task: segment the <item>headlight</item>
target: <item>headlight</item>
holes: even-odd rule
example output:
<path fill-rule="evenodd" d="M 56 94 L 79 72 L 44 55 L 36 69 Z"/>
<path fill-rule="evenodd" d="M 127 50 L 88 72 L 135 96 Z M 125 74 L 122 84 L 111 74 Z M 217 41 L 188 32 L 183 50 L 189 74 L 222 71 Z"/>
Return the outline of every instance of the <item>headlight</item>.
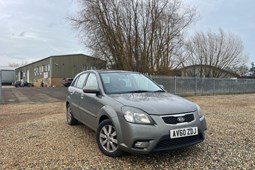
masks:
<path fill-rule="evenodd" d="M 130 107 L 128 107 L 124 106 L 123 108 L 122 106 L 122 111 L 124 115 L 124 117 L 126 120 L 126 121 L 134 123 L 143 124 L 152 124 L 153 122 L 149 116 L 148 114 L 141 110 L 136 108 Z"/>
<path fill-rule="evenodd" d="M 197 106 L 197 111 L 199 118 L 203 117 L 204 115 L 199 105 L 195 105 Z"/>

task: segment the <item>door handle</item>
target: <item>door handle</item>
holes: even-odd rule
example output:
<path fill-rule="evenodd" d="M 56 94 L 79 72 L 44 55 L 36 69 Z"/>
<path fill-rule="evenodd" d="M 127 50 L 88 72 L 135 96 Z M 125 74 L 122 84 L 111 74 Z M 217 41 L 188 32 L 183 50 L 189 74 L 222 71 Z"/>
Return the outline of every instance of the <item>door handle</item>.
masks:
<path fill-rule="evenodd" d="M 85 98 L 84 97 L 84 95 L 81 95 L 81 99 Z"/>

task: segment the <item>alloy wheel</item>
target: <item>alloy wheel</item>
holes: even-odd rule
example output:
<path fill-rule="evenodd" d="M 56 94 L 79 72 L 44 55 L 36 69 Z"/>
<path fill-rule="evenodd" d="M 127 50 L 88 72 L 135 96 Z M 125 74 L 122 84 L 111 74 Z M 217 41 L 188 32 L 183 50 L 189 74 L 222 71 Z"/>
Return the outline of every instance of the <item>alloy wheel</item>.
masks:
<path fill-rule="evenodd" d="M 118 149 L 118 145 L 117 136 L 115 128 L 111 125 L 105 125 L 101 130 L 99 135 L 100 135 L 99 137 L 101 146 L 108 152 L 113 152 L 117 150 Z"/>
<path fill-rule="evenodd" d="M 68 123 L 71 122 L 72 118 L 71 110 L 69 106 L 68 105 L 67 112 L 66 117 L 67 115 L 67 121 Z"/>

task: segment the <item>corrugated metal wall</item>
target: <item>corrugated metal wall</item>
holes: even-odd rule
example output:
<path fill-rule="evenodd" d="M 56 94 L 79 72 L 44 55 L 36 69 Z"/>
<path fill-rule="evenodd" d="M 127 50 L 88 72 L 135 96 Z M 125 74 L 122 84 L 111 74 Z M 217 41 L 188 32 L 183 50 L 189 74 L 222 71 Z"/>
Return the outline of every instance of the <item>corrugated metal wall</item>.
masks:
<path fill-rule="evenodd" d="M 73 77 L 80 72 L 84 70 L 91 69 L 105 69 L 106 67 L 106 62 L 92 57 L 81 54 L 75 54 L 73 55 L 52 56 L 38 61 L 16 69 L 16 79 L 19 80 L 23 79 L 25 81 L 32 83 L 36 86 L 41 86 L 42 81 L 44 85 L 45 86 L 61 86 L 62 80 L 64 78 L 69 77 Z"/>

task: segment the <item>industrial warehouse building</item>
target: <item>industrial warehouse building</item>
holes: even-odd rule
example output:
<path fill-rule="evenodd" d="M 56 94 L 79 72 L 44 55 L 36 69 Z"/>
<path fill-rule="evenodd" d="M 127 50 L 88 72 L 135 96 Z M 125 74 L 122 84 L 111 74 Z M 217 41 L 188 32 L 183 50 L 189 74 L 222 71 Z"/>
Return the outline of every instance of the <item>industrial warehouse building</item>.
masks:
<path fill-rule="evenodd" d="M 69 78 L 73 77 L 78 73 L 85 70 L 94 69 L 105 69 L 106 67 L 106 61 L 93 57 L 82 54 L 72 54 L 68 55 L 64 55 L 52 56 L 46 58 L 26 65 L 18 68 L 16 70 L 16 80 L 21 80 L 26 81 L 30 83 L 32 83 L 37 87 L 41 86 L 41 85 L 43 81 L 43 86 L 48 87 L 58 87 L 63 86 L 62 83 L 63 78 Z"/>
<path fill-rule="evenodd" d="M 15 68 L 13 67 L 6 67 L 0 66 L 0 72 L 1 76 L 0 83 L 2 83 L 2 85 L 10 85 L 15 82 Z"/>

